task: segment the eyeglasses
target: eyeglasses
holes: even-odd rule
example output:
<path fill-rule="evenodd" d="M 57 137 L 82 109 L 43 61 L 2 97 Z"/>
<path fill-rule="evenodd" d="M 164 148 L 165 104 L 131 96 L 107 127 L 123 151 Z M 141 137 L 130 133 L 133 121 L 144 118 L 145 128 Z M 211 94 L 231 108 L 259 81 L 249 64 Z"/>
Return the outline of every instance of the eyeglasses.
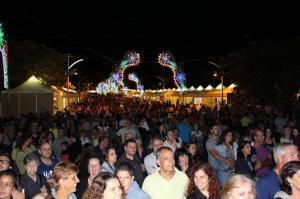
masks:
<path fill-rule="evenodd" d="M 0 160 L 0 164 L 9 164 L 11 162 L 8 160 Z"/>

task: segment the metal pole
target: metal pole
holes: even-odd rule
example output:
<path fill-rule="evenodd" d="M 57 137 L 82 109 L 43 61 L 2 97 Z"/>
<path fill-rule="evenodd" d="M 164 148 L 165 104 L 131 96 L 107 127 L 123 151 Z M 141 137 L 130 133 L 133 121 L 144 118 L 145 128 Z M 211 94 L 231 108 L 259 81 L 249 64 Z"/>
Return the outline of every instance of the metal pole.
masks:
<path fill-rule="evenodd" d="M 222 94 L 221 99 L 221 106 L 223 103 L 223 74 L 221 74 L 221 90 Z"/>
<path fill-rule="evenodd" d="M 68 107 L 69 103 L 69 70 L 70 66 L 69 68 L 69 62 L 70 54 L 68 54 L 68 62 L 67 77 L 67 106 L 65 107 Z"/>

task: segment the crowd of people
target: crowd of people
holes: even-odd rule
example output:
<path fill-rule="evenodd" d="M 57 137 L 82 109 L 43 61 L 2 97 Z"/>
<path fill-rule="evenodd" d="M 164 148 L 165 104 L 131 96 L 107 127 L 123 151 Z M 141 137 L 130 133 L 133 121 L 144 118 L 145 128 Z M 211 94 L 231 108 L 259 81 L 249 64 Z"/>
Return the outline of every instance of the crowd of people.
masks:
<path fill-rule="evenodd" d="M 73 199 L 77 198 L 90 199 L 98 198 L 109 199 L 151 199 L 244 199 L 275 199 L 297 198 L 300 194 L 299 178 L 300 168 L 298 148 L 300 144 L 300 110 L 297 106 L 285 107 L 257 104 L 253 105 L 237 102 L 232 105 L 223 104 L 220 108 L 212 108 L 202 105 L 174 105 L 166 101 L 152 101 L 141 98 L 131 98 L 120 95 L 89 95 L 79 103 L 73 104 L 65 111 L 56 113 L 52 116 L 46 113 L 23 115 L 19 118 L 0 118 L 0 199 L 42 198 Z"/>

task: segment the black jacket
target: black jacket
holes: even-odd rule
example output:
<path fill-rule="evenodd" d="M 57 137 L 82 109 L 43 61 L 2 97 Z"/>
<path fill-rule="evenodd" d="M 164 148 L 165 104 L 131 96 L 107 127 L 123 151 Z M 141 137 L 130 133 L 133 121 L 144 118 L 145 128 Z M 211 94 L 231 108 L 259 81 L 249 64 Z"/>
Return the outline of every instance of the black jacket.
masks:
<path fill-rule="evenodd" d="M 134 178 L 137 183 L 138 183 L 140 187 L 142 187 L 143 181 L 144 179 L 141 164 L 140 160 L 137 155 L 134 156 L 134 160 L 132 160 L 128 159 L 125 155 L 125 153 L 124 152 L 118 160 L 116 164 L 116 168 L 118 168 L 118 165 L 123 162 L 130 164 L 133 169 Z"/>
<path fill-rule="evenodd" d="M 36 182 L 30 177 L 28 176 L 26 172 L 20 178 L 20 183 L 23 189 L 24 187 L 25 191 L 25 195 L 26 199 L 31 199 L 35 194 L 39 193 L 41 188 L 45 185 L 45 186 L 47 190 L 48 194 L 51 194 L 51 190 L 46 178 L 42 175 L 38 174 L 36 174 Z"/>
<path fill-rule="evenodd" d="M 197 191 L 189 195 L 188 195 L 187 199 L 210 199 L 208 198 L 204 195 L 197 189 Z"/>

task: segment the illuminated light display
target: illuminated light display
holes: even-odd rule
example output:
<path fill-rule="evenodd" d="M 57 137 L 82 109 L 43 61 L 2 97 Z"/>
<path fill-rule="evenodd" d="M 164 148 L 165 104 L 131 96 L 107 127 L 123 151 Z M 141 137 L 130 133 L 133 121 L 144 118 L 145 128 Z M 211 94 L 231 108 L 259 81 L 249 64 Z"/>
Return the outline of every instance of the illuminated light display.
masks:
<path fill-rule="evenodd" d="M 139 83 L 139 80 L 136 74 L 137 73 L 131 73 L 128 75 L 128 79 L 136 83 Z"/>
<path fill-rule="evenodd" d="M 8 45 L 5 39 L 5 36 L 3 27 L 1 23 L 0 24 L 0 50 L 2 58 L 3 70 L 3 87 L 7 89 L 9 88 L 8 79 Z"/>
<path fill-rule="evenodd" d="M 125 70 L 129 67 L 138 65 L 140 62 L 140 54 L 136 52 L 129 51 L 125 56 L 123 61 L 122 59 L 120 66 L 120 70 L 118 71 L 121 71 L 121 82 L 123 83 L 124 78 L 124 74 Z"/>
<path fill-rule="evenodd" d="M 180 70 L 180 69 L 177 64 L 173 56 L 170 52 L 163 52 L 159 54 L 158 59 L 159 64 L 165 67 L 167 67 L 171 69 L 173 73 L 173 80 L 176 87 L 182 90 L 188 89 L 187 88 L 185 84 L 186 76 L 184 72 Z"/>
<path fill-rule="evenodd" d="M 141 83 L 139 79 L 136 74 L 137 73 L 131 73 L 128 75 L 128 79 L 136 83 L 137 89 L 138 90 L 141 92 L 142 95 L 144 91 L 144 87 Z"/>
<path fill-rule="evenodd" d="M 126 53 L 124 57 L 116 71 L 110 74 L 109 78 L 107 79 L 103 82 L 99 83 L 96 89 L 97 92 L 102 94 L 106 94 L 110 92 L 113 93 L 119 93 L 122 88 L 124 88 L 124 74 L 125 70 L 129 67 L 138 65 L 140 62 L 140 54 L 136 52 L 132 51 L 130 51 Z"/>
<path fill-rule="evenodd" d="M 176 81 L 180 84 L 184 84 L 184 83 L 186 79 L 185 73 L 181 72 L 178 72 L 176 75 Z"/>
<path fill-rule="evenodd" d="M 121 77 L 120 73 L 116 72 L 117 73 L 112 73 L 111 78 L 113 82 L 120 83 L 121 79 Z"/>

